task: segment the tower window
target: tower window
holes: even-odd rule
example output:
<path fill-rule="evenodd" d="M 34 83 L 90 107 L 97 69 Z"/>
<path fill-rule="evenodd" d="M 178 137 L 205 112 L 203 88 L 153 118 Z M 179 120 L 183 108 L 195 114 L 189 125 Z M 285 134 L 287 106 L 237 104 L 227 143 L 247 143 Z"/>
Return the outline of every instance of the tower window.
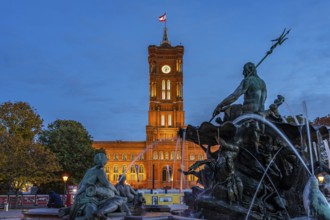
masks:
<path fill-rule="evenodd" d="M 162 80 L 162 100 L 165 100 L 166 96 L 166 84 L 165 80 Z"/>
<path fill-rule="evenodd" d="M 168 126 L 171 127 L 172 125 L 172 116 L 170 113 L 168 116 Z"/>
<path fill-rule="evenodd" d="M 165 115 L 162 114 L 161 117 L 161 126 L 165 126 Z"/>
<path fill-rule="evenodd" d="M 170 80 L 167 80 L 167 100 L 170 100 L 171 98 L 171 92 L 170 94 L 171 85 Z"/>

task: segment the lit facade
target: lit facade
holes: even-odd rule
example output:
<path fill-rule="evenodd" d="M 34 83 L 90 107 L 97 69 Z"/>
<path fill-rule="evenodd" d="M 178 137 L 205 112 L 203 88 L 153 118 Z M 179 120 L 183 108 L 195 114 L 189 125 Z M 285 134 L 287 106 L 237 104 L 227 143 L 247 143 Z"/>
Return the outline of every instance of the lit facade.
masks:
<path fill-rule="evenodd" d="M 115 184 L 120 174 L 126 173 L 127 178 L 127 182 L 135 188 L 146 188 L 150 189 L 165 188 L 175 188 L 180 189 L 189 188 L 196 184 L 196 178 L 192 176 L 184 177 L 178 170 L 181 168 L 185 170 L 197 160 L 205 159 L 205 153 L 195 144 L 188 142 L 184 143 L 176 136 L 180 128 L 185 128 L 183 92 L 183 63 L 184 47 L 180 45 L 172 47 L 167 37 L 167 30 L 165 26 L 162 43 L 158 46 L 150 45 L 148 49 L 149 79 L 149 100 L 148 123 L 146 127 L 146 141 L 139 142 L 121 141 L 95 141 L 92 145 L 96 148 L 103 148 L 108 156 L 109 160 L 105 168 L 109 181 Z"/>

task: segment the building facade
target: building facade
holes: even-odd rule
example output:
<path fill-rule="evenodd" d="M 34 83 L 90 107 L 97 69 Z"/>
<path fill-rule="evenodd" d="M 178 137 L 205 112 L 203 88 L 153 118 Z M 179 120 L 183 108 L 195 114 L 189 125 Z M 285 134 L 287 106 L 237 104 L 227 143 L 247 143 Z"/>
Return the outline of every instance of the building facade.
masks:
<path fill-rule="evenodd" d="M 180 139 L 177 134 L 180 129 L 185 127 L 183 85 L 183 63 L 184 47 L 180 45 L 173 47 L 168 39 L 167 28 L 165 27 L 161 44 L 159 46 L 151 45 L 148 48 L 149 80 L 149 100 L 148 123 L 146 126 L 146 141 L 139 142 L 125 141 L 95 141 L 92 145 L 96 148 L 104 148 L 109 159 L 105 168 L 109 181 L 115 184 L 118 180 L 120 174 L 125 173 L 127 177 L 127 182 L 135 188 L 145 188 L 149 189 L 168 188 L 185 189 L 196 185 L 196 177 L 192 176 L 187 177 L 182 175 L 179 169 L 185 170 L 197 160 L 202 160 L 206 157 L 204 151 L 198 146 L 194 144 Z"/>

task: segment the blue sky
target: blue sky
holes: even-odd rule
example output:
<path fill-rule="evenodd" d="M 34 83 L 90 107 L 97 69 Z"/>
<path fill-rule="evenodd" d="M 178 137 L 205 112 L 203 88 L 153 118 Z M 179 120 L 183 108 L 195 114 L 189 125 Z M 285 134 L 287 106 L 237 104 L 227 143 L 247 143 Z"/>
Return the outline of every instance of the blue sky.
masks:
<path fill-rule="evenodd" d="M 26 101 L 43 117 L 45 126 L 57 119 L 67 119 L 79 121 L 83 124 L 95 140 L 145 140 L 145 128 L 147 121 L 149 94 L 147 49 L 149 45 L 160 45 L 164 25 L 158 21 L 158 16 L 167 13 L 168 36 L 172 46 L 181 44 L 185 47 L 184 64 L 184 106 L 187 124 L 197 125 L 210 119 L 216 105 L 236 88 L 242 79 L 242 66 L 249 61 L 257 63 L 271 46 L 271 40 L 279 36 L 284 28 L 292 28 L 288 40 L 274 51 L 258 68 L 258 74 L 265 80 L 268 90 L 267 107 L 280 94 L 286 98 L 287 105 L 280 106 L 281 115 L 299 114 L 303 113 L 302 101 L 306 101 L 308 108 L 308 117 L 312 119 L 330 114 L 330 15 L 330 1 L 300 0 L 280 1 L 262 0 L 236 0 L 231 1 L 213 0 L 202 1 L 198 0 L 94 0 L 0 0 L 0 101 Z"/>

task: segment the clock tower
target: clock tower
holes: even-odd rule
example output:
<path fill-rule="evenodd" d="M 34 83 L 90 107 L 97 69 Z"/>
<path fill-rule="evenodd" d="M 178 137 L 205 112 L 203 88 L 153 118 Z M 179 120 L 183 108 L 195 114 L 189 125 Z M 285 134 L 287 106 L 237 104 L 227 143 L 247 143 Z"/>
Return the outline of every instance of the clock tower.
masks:
<path fill-rule="evenodd" d="M 146 132 L 147 144 L 157 141 L 172 140 L 176 140 L 179 128 L 183 128 L 185 126 L 183 104 L 183 62 L 184 46 L 178 46 L 172 47 L 167 36 L 167 29 L 165 26 L 163 35 L 163 39 L 160 46 L 150 45 L 148 49 L 149 77 L 149 87 L 150 89 L 148 119 L 148 124 L 146 127 Z"/>

